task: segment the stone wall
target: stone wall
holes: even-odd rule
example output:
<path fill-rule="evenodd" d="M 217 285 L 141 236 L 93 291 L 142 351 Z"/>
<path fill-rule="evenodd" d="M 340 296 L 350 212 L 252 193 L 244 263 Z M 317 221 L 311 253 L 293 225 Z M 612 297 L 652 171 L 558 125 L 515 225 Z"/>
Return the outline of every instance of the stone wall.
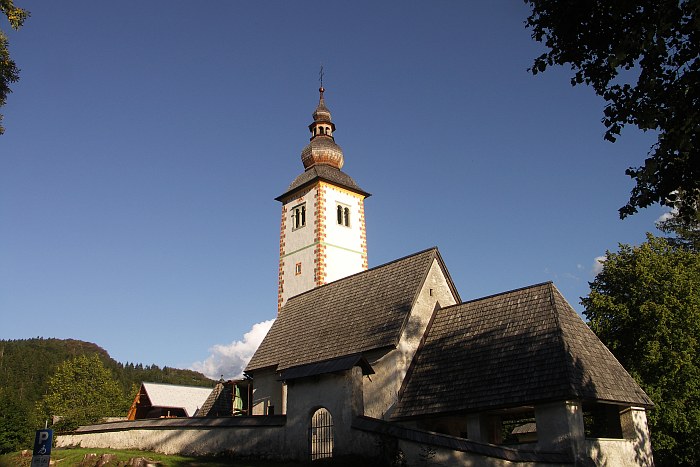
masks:
<path fill-rule="evenodd" d="M 228 417 L 209 419 L 202 418 L 141 420 L 110 423 L 81 427 L 74 434 L 57 436 L 57 447 L 79 446 L 85 448 L 131 449 L 152 451 L 168 454 L 201 455 L 208 454 L 224 454 L 244 457 L 285 460 L 285 452 L 279 448 L 285 445 L 285 428 L 286 420 L 284 416 L 272 416 L 270 417 Z"/>

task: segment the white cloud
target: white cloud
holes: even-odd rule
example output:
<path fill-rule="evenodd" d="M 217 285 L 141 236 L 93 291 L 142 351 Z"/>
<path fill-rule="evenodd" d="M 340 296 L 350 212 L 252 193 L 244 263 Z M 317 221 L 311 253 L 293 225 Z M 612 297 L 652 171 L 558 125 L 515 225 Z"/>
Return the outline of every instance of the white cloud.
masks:
<path fill-rule="evenodd" d="M 222 374 L 225 379 L 237 379 L 242 378 L 244 369 L 272 325 L 275 319 L 257 323 L 252 326 L 251 330 L 244 334 L 243 340 L 233 342 L 227 345 L 217 344 L 210 348 L 211 355 L 202 362 L 196 362 L 192 364 L 191 369 L 198 371 L 210 378 L 218 380 Z"/>
<path fill-rule="evenodd" d="M 605 256 L 599 256 L 595 258 L 594 257 L 594 262 L 592 268 L 592 273 L 595 277 L 596 276 L 602 272 L 603 268 L 603 263 L 606 261 L 607 257 Z"/>
<path fill-rule="evenodd" d="M 659 223 L 667 220 L 673 217 L 678 212 L 674 209 L 673 211 L 663 213 L 660 217 L 656 219 L 655 223 Z"/>

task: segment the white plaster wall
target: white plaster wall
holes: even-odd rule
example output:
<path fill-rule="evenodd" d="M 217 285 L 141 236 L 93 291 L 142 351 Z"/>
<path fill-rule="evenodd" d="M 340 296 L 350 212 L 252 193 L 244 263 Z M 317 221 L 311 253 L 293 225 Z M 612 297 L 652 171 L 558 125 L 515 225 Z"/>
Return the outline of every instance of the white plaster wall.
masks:
<path fill-rule="evenodd" d="M 275 414 L 280 415 L 284 413 L 285 406 L 283 386 L 282 382 L 277 380 L 278 378 L 276 371 L 270 370 L 260 370 L 255 372 L 253 395 L 253 407 L 252 409 L 253 415 L 267 415 L 270 406 L 274 406 Z"/>
<path fill-rule="evenodd" d="M 360 207 L 363 202 L 363 198 L 357 195 L 348 193 L 347 191 L 339 189 L 327 184 L 323 184 L 325 201 L 325 215 L 327 224 L 326 229 L 326 243 L 335 244 L 354 251 L 361 252 L 362 248 L 361 232 L 362 224 L 360 221 Z M 350 208 L 350 225 L 347 227 L 343 225 L 338 225 L 337 220 L 337 202 Z"/>
<path fill-rule="evenodd" d="M 280 258 L 284 263 L 283 268 L 283 291 L 282 296 L 284 304 L 288 298 L 311 289 L 315 287 L 314 265 L 315 217 L 317 189 L 314 188 L 301 193 L 295 198 L 286 202 L 284 206 L 286 206 L 284 236 L 284 257 Z M 306 203 L 306 222 L 304 227 L 294 230 L 292 218 L 293 208 L 304 202 Z M 302 271 L 301 275 L 296 275 L 295 267 L 298 262 L 302 262 Z"/>
<path fill-rule="evenodd" d="M 397 348 L 387 353 L 376 361 L 370 362 L 376 374 L 364 379 L 363 387 L 365 415 L 375 418 L 384 419 L 389 418 L 398 399 L 398 393 L 409 366 L 435 309 L 437 302 L 442 307 L 456 304 L 456 298 L 450 289 L 446 278 L 437 260 L 435 260 L 432 265 L 409 316 L 408 322 L 401 337 Z"/>
<path fill-rule="evenodd" d="M 326 248 L 326 283 L 363 271 L 363 247 L 362 235 L 363 225 L 360 218 L 360 208 L 364 202 L 362 197 L 337 188 L 327 184 L 323 184 L 324 190 L 326 233 L 324 241 Z M 350 209 L 350 225 L 346 226 L 337 224 L 337 207 L 338 203 Z"/>
<path fill-rule="evenodd" d="M 327 243 L 326 254 L 326 278 L 325 282 L 329 283 L 356 273 L 363 271 L 363 260 L 362 255 L 355 252 L 348 251 L 334 246 Z"/>
<path fill-rule="evenodd" d="M 314 245 L 297 252 L 294 254 L 283 258 L 284 264 L 283 268 L 284 274 L 283 278 L 284 282 L 283 287 L 283 305 L 289 298 L 309 290 L 315 287 L 314 268 L 315 264 Z M 298 262 L 302 262 L 302 274 L 296 275 L 295 267 Z"/>
<path fill-rule="evenodd" d="M 634 466 L 653 466 L 653 456 L 645 409 L 638 407 L 631 407 L 624 410 L 621 415 L 621 419 L 624 439 L 613 439 L 601 438 L 585 440 L 586 451 L 589 457 L 593 459 L 597 465 Z"/>
<path fill-rule="evenodd" d="M 243 457 L 252 456 L 263 458 L 288 459 L 284 450 L 278 449 L 285 444 L 285 427 L 230 427 L 191 429 L 145 429 L 57 436 L 57 447 L 80 446 L 84 448 L 101 448 L 146 450 L 169 454 L 195 455 L 225 453 Z"/>
<path fill-rule="evenodd" d="M 351 424 L 354 417 L 362 413 L 362 374 L 359 366 L 339 374 L 329 374 L 297 380 L 288 385 L 287 440 L 287 448 L 294 457 L 300 459 L 308 458 L 308 430 L 313 413 L 320 407 L 326 408 L 332 416 L 334 427 L 334 456 L 356 455 L 360 453 L 367 456 L 373 455 L 372 449 L 377 449 L 372 445 L 357 445 L 367 439 L 351 428 Z"/>
<path fill-rule="evenodd" d="M 654 466 L 652 454 L 633 440 L 600 438 L 595 439 L 586 439 L 585 443 L 587 455 L 594 460 L 595 465 L 627 467 L 650 467 Z"/>
<path fill-rule="evenodd" d="M 547 404 L 535 405 L 535 416 L 537 429 L 538 447 L 543 450 L 556 451 L 570 450 L 573 454 L 583 452 L 584 432 L 583 412 L 580 403 L 573 401 L 558 401 Z"/>

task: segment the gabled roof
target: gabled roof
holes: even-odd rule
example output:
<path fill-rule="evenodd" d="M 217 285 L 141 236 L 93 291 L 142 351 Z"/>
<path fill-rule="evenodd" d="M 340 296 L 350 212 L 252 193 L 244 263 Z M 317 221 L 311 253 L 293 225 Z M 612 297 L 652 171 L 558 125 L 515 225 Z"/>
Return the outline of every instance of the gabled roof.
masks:
<path fill-rule="evenodd" d="M 366 197 L 370 197 L 370 194 L 361 189 L 351 177 L 337 168 L 324 164 L 319 164 L 311 167 L 301 174 L 290 184 L 285 193 L 274 199 L 281 201 L 293 192 L 311 184 L 318 180 L 325 181 L 344 188 L 362 195 Z"/>
<path fill-rule="evenodd" d="M 344 371 L 357 366 L 361 368 L 363 375 L 369 375 L 374 374 L 374 370 L 364 357 L 360 354 L 354 354 L 329 360 L 322 362 L 308 364 L 289 368 L 281 372 L 280 379 L 286 381 L 313 376 Z"/>
<path fill-rule="evenodd" d="M 423 346 L 417 353 L 410 370 L 394 418 L 406 418 L 423 415 L 461 411 L 477 411 L 559 400 L 594 400 L 648 407 L 654 405 L 650 399 L 571 307 L 552 283 L 545 283 L 468 302 L 438 310 Z"/>
<path fill-rule="evenodd" d="M 410 311 L 433 262 L 437 259 L 458 301 L 458 296 L 436 247 L 415 254 L 316 288 L 290 298 L 281 309 L 277 318 L 246 368 L 247 372 L 272 367 L 280 371 L 290 368 L 328 360 L 397 345 Z"/>
<path fill-rule="evenodd" d="M 229 415 L 233 415 L 233 394 L 231 385 L 226 385 L 221 381 L 219 381 L 207 398 L 201 405 L 194 415 L 196 417 L 207 417 Z"/>
<path fill-rule="evenodd" d="M 183 386 L 143 382 L 142 387 L 146 392 L 152 406 L 156 407 L 177 408 L 183 408 L 188 416 L 193 416 L 198 408 L 202 406 L 212 391 L 212 388 Z"/>

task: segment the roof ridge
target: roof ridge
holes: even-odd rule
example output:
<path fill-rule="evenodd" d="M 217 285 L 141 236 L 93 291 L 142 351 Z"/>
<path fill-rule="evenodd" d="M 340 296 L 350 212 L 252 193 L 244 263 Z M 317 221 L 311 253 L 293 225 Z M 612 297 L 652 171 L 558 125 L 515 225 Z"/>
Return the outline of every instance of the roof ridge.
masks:
<path fill-rule="evenodd" d="M 455 307 L 484 300 L 525 290 L 550 284 L 554 285 L 552 281 L 546 281 L 539 283 L 514 289 L 507 291 L 489 295 L 473 299 L 447 306 L 443 307 L 442 310 L 446 310 Z"/>
<path fill-rule="evenodd" d="M 354 277 L 391 265 L 428 252 L 432 250 L 438 251 L 438 247 L 434 246 L 412 254 L 391 261 L 353 274 L 313 288 L 300 293 L 291 297 L 287 300 L 287 304 L 291 300 L 334 284 L 340 283 Z M 280 311 L 286 306 L 286 302 Z"/>
<path fill-rule="evenodd" d="M 567 383 L 572 394 L 574 394 L 580 397 L 581 396 L 580 392 L 574 384 L 574 377 L 571 365 L 571 359 L 569 358 L 572 354 L 568 341 L 565 340 L 561 322 L 557 305 L 554 295 L 554 291 L 556 288 L 551 281 L 547 289 L 549 294 L 550 307 L 549 309 L 553 316 L 555 323 L 555 328 L 556 334 L 563 351 L 561 358 L 565 358 L 564 365 L 566 373 Z"/>
<path fill-rule="evenodd" d="M 184 385 L 169 383 L 161 383 L 146 381 L 142 381 L 141 385 L 145 384 L 154 385 L 164 386 L 168 386 L 180 388 L 206 389 L 211 390 L 212 388 L 205 386 Z"/>

